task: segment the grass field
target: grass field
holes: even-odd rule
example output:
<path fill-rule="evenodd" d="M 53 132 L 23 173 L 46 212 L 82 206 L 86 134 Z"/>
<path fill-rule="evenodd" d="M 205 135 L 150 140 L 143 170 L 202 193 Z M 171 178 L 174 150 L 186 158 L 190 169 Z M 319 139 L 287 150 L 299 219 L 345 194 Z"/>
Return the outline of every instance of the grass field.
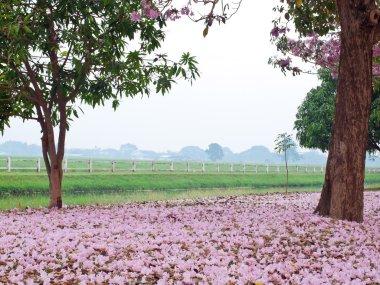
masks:
<path fill-rule="evenodd" d="M 162 190 L 208 188 L 221 188 L 244 187 L 258 188 L 283 187 L 285 183 L 285 174 L 253 174 L 231 173 L 208 174 L 204 173 L 139 173 L 129 174 L 115 173 L 111 174 L 103 173 L 69 173 L 64 175 L 63 184 L 63 192 L 69 193 L 78 192 L 116 191 L 135 190 Z M 0 175 L 0 195 L 11 194 L 15 194 L 19 195 L 23 194 L 48 193 L 48 180 L 46 174 L 28 173 L 19 172 L 9 173 L 2 172 Z M 318 187 L 322 186 L 324 174 L 302 174 L 289 174 L 289 187 Z M 380 174 L 366 174 L 366 185 L 375 187 L 380 184 Z"/>
<path fill-rule="evenodd" d="M 233 196 L 239 196 L 253 194 L 262 194 L 284 192 L 284 188 L 264 188 L 260 189 L 250 188 L 219 188 L 209 189 L 165 190 L 135 190 L 115 192 L 103 192 L 81 193 L 67 193 L 63 195 L 63 201 L 65 205 L 91 205 L 118 204 L 133 201 L 154 201 L 180 199 L 188 199 L 212 197 Z M 49 197 L 45 194 L 32 194 L 30 195 L 7 195 L 0 198 L 0 209 L 4 210 L 16 208 L 20 206 L 33 208 L 42 207 L 48 207 L 49 203 Z M 297 191 L 308 192 L 319 191 L 321 187 L 294 187 L 289 188 L 289 192 L 293 192 Z"/>
<path fill-rule="evenodd" d="M 285 174 L 245 174 L 237 173 L 217 174 L 195 173 L 142 173 L 126 174 L 116 173 L 112 174 L 100 173 L 69 173 L 64 175 L 63 184 L 63 191 L 67 193 L 78 192 L 116 191 L 135 190 L 156 190 L 179 189 L 212 188 L 251 187 L 251 188 L 278 187 L 284 186 L 285 180 Z M 18 194 L 47 193 L 48 189 L 48 180 L 46 174 L 26 173 L 0 173 L 0 194 Z M 323 181 L 323 174 L 289 174 L 289 186 L 321 186 Z M 367 175 L 367 181 L 372 184 L 380 183 L 380 175 Z"/>
<path fill-rule="evenodd" d="M 63 184 L 64 204 L 69 205 L 107 204 L 122 203 L 128 201 L 141 201 L 174 199 L 237 195 L 284 192 L 285 174 L 242 174 L 230 173 L 226 174 L 178 173 L 143 173 L 125 174 L 117 173 L 109 174 L 91 173 L 69 173 L 64 176 Z M 0 209 L 6 209 L 18 207 L 19 203 L 23 207 L 27 206 L 31 207 L 48 206 L 48 180 L 45 174 L 28 173 L 22 172 L 6 173 L 2 172 L 0 176 Z M 323 182 L 324 174 L 290 174 L 289 179 L 290 191 L 320 191 Z M 374 189 L 380 187 L 380 174 L 366 174 L 366 187 Z"/>

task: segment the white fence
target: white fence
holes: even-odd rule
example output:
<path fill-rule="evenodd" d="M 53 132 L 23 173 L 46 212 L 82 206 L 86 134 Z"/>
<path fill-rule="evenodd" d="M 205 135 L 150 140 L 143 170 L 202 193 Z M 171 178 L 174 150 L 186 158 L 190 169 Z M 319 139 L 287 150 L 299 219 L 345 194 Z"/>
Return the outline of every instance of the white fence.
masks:
<path fill-rule="evenodd" d="M 284 173 L 286 170 L 284 165 L 243 163 L 222 163 L 183 161 L 157 161 L 135 160 L 104 160 L 100 159 L 96 160 L 72 159 L 64 159 L 63 164 L 63 168 L 64 172 L 154 172 L 177 172 L 192 173 L 196 172 L 207 173 Z M 0 171 L 12 172 L 15 171 L 33 171 L 38 172 L 45 171 L 45 166 L 41 158 L 22 158 L 12 157 L 0 158 Z M 324 166 L 296 165 L 289 165 L 289 172 L 294 173 L 324 173 Z M 380 168 L 366 168 L 367 173 L 380 173 Z"/>

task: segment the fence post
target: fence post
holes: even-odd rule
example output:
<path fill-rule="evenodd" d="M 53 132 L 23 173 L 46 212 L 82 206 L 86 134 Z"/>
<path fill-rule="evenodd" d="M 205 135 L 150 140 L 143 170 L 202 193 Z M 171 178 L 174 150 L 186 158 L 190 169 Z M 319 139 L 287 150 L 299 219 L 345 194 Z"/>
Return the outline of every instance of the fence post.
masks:
<path fill-rule="evenodd" d="M 217 171 L 219 174 L 220 170 L 220 165 L 221 164 L 217 163 Z"/>
<path fill-rule="evenodd" d="M 255 172 L 257 175 L 258 171 L 258 167 L 259 166 L 255 165 Z"/>
<path fill-rule="evenodd" d="M 41 170 L 40 158 L 37 158 L 36 163 L 36 169 L 39 174 Z"/>
<path fill-rule="evenodd" d="M 66 159 L 64 159 L 64 163 L 63 170 L 65 173 L 68 171 L 68 160 Z"/>
<path fill-rule="evenodd" d="M 269 165 L 267 163 L 266 168 L 266 172 L 268 175 L 269 171 Z"/>
<path fill-rule="evenodd" d="M 7 172 L 11 172 L 11 157 L 8 157 L 7 160 Z"/>
<path fill-rule="evenodd" d="M 316 172 L 316 168 L 314 167 L 313 169 L 313 173 L 315 173 Z"/>
<path fill-rule="evenodd" d="M 116 172 L 115 171 L 116 162 L 114 161 L 112 161 L 112 172 Z"/>
<path fill-rule="evenodd" d="M 308 168 L 306 166 L 305 171 L 305 173 L 308 173 Z"/>
<path fill-rule="evenodd" d="M 324 170 L 322 165 L 321 169 L 321 173 L 323 173 Z"/>
<path fill-rule="evenodd" d="M 153 173 L 155 170 L 155 161 L 152 161 L 152 166 L 151 169 Z"/>
<path fill-rule="evenodd" d="M 93 171 L 92 166 L 92 162 L 91 158 L 88 162 L 88 169 L 89 173 L 92 173 Z"/>
<path fill-rule="evenodd" d="M 174 164 L 172 160 L 170 163 L 170 171 L 173 172 L 174 170 Z"/>
<path fill-rule="evenodd" d="M 280 169 L 278 165 L 276 170 L 278 174 L 280 171 Z"/>
<path fill-rule="evenodd" d="M 296 169 L 297 174 L 299 172 L 299 168 L 297 164 Z"/>
<path fill-rule="evenodd" d="M 186 169 L 188 173 L 190 170 L 190 164 L 191 163 L 187 162 L 187 169 Z"/>
<path fill-rule="evenodd" d="M 205 164 L 206 163 L 202 162 L 202 172 L 205 172 Z"/>
<path fill-rule="evenodd" d="M 245 175 L 246 171 L 246 164 L 244 162 L 243 167 L 243 172 Z"/>
<path fill-rule="evenodd" d="M 132 172 L 136 172 L 136 161 L 133 161 L 132 164 Z"/>

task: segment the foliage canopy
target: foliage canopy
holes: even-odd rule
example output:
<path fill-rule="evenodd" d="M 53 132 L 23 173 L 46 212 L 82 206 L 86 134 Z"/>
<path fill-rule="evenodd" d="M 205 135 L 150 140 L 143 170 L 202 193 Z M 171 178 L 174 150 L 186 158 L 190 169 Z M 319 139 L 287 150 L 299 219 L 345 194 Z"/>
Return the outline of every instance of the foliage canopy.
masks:
<path fill-rule="evenodd" d="M 294 128 L 297 132 L 296 137 L 302 147 L 319 149 L 323 152 L 328 150 L 331 139 L 336 97 L 337 82 L 338 80 L 332 77 L 329 71 L 322 68 L 319 72 L 319 78 L 321 81 L 321 85 L 309 91 L 303 102 L 299 107 L 296 115 L 296 119 Z M 375 88 L 373 92 L 370 119 L 367 150 L 371 153 L 380 150 L 380 113 L 379 109 L 380 99 L 380 90 Z"/>
<path fill-rule="evenodd" d="M 0 3 L 0 98 L 0 130 L 3 131 L 11 116 L 18 116 L 24 119 L 38 119 L 38 112 L 42 112 L 42 117 L 48 120 L 46 112 L 50 114 L 53 126 L 57 126 L 61 120 L 66 121 L 78 116 L 79 103 L 95 106 L 104 104 L 106 100 L 111 100 L 114 108 L 118 107 L 121 96 L 149 95 L 151 87 L 155 85 L 155 91 L 164 94 L 170 89 L 175 80 L 181 77 L 192 81 L 199 75 L 196 65 L 197 61 L 186 52 L 178 62 L 170 61 L 165 54 L 154 53 L 160 46 L 165 37 L 163 30 L 165 19 L 161 17 L 154 18 L 144 17 L 137 21 L 131 19 L 131 12 L 142 9 L 140 1 L 127 1 L 123 0 L 107 1 L 80 0 L 76 1 L 62 0 L 45 1 L 5 0 Z"/>

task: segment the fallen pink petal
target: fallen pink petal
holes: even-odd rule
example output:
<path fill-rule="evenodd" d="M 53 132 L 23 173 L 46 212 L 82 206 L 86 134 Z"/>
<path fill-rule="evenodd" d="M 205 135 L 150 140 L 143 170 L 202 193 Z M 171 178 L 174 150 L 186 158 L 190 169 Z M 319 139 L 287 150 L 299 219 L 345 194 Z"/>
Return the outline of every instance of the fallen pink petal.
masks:
<path fill-rule="evenodd" d="M 9 284 L 213 284 L 251 284 L 257 282 L 265 284 L 380 284 L 380 192 L 366 192 L 365 197 L 365 219 L 362 224 L 325 218 L 312 214 L 320 194 L 316 193 L 290 194 L 286 196 L 280 194 L 151 202 L 106 206 L 69 207 L 61 210 L 35 209 L 0 212 L 0 283 Z"/>

